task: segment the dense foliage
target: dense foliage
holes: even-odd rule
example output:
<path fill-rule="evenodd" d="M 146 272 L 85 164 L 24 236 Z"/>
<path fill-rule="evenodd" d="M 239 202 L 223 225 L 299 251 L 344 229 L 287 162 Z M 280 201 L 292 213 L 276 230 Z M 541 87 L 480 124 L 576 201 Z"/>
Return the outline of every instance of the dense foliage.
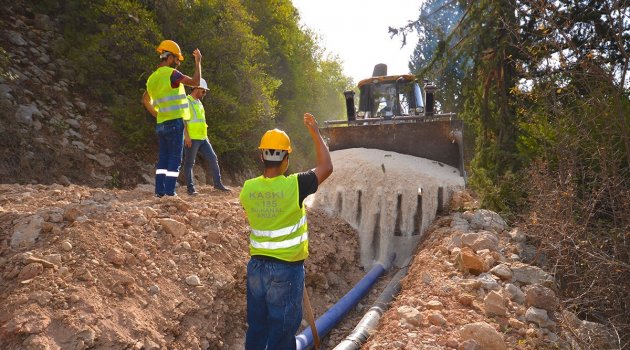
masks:
<path fill-rule="evenodd" d="M 128 141 L 127 148 L 138 151 L 151 150 L 156 146 L 153 131 L 154 122 L 139 103 L 147 79 L 159 61 L 155 48 L 162 39 L 172 39 L 179 43 L 186 58 L 178 70 L 192 76 L 194 69 L 192 51 L 198 47 L 202 53 L 202 75 L 208 82 L 210 92 L 203 102 L 209 119 L 209 137 L 220 160 L 228 168 L 234 170 L 254 166 L 256 144 L 265 129 L 275 127 L 285 129 L 293 139 L 296 151 L 292 158 L 295 169 L 313 164 L 311 141 L 302 122 L 303 112 L 312 112 L 320 121 L 337 117 L 344 111 L 342 93 L 351 83 L 343 74 L 340 63 L 333 57 L 325 57 L 313 33 L 299 25 L 299 15 L 289 0 L 238 1 L 234 0 L 173 1 L 167 0 L 69 0 L 61 2 L 35 2 L 34 6 L 56 18 L 64 30 L 64 41 L 58 44 L 58 51 L 74 63 L 77 80 L 96 98 L 108 105 L 117 126 Z"/>
<path fill-rule="evenodd" d="M 630 278 L 628 233 L 630 229 L 630 110 L 628 72 L 630 57 L 630 5 L 625 1 L 587 1 L 561 0 L 546 2 L 525 0 L 489 1 L 428 0 L 422 4 L 419 19 L 400 31 L 416 29 L 421 36 L 412 65 L 419 74 L 451 86 L 442 86 L 444 104 L 459 107 L 459 112 L 474 132 L 475 154 L 470 166 L 472 175 L 469 183 L 480 195 L 484 206 L 500 211 L 527 227 L 529 233 L 536 238 L 541 253 L 553 267 L 570 306 L 584 317 L 613 325 L 619 332 L 622 347 L 630 344 L 630 326 L 627 321 L 630 306 L 625 296 Z"/>

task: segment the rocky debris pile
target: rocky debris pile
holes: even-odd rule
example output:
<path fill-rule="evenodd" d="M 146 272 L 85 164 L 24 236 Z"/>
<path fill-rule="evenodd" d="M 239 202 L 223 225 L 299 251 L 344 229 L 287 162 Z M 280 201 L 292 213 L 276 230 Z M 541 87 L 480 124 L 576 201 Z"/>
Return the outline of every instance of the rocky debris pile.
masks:
<path fill-rule="evenodd" d="M 2 6 L 0 16 L 8 20 L 0 21 L 0 109 L 0 178 L 3 182 L 36 183 L 82 184 L 94 186 L 121 185 L 125 182 L 143 183 L 141 174 L 152 174 L 152 165 L 133 161 L 119 149 L 122 143 L 113 129 L 111 112 L 83 96 L 74 80 L 75 73 L 66 58 L 57 56 L 53 48 L 63 40 L 56 21 L 43 14 L 34 13 L 27 7 L 17 6 Z"/>
<path fill-rule="evenodd" d="M 569 310 L 562 310 L 554 277 L 540 268 L 522 263 L 522 255 L 531 253 L 533 248 L 526 243 L 526 234 L 517 228 L 511 230 L 498 214 L 483 209 L 453 213 L 434 222 L 411 266 L 407 277 L 402 282 L 402 291 L 383 318 L 376 333 L 363 348 L 368 349 L 455 349 L 464 350 L 485 349 L 589 349 L 618 349 L 616 339 L 603 325 L 581 320 Z M 460 194 L 453 199 L 460 202 L 463 198 Z"/>
<path fill-rule="evenodd" d="M 0 300 L 4 301 L 0 313 L 0 349 L 119 349 L 242 349 L 245 329 L 245 282 L 249 229 L 235 191 L 227 194 L 202 185 L 199 197 L 154 198 L 152 188 L 145 185 L 132 190 L 106 190 L 78 186 L 0 185 Z M 356 232 L 345 223 L 329 218 L 318 212 L 309 212 L 309 229 L 311 237 L 311 257 L 306 264 L 307 284 L 315 311 L 319 316 L 364 275 L 359 266 Z"/>

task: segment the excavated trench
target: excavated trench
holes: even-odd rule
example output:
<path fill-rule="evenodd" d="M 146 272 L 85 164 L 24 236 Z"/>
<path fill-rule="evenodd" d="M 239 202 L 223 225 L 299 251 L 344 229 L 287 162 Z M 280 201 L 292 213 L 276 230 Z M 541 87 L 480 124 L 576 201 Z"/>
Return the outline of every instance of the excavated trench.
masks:
<path fill-rule="evenodd" d="M 331 152 L 334 168 L 333 174 L 320 187 L 316 195 L 310 197 L 306 203 L 310 207 L 320 210 L 331 216 L 341 218 L 358 232 L 360 259 L 361 265 L 366 272 L 377 264 L 383 264 L 388 271 L 377 281 L 372 289 L 322 341 L 326 348 L 332 348 L 348 335 L 370 307 L 377 299 L 394 274 L 411 258 L 423 234 L 441 210 L 446 207 L 453 192 L 463 188 L 465 184 L 457 169 L 441 163 L 398 153 L 372 149 L 356 148 Z"/>

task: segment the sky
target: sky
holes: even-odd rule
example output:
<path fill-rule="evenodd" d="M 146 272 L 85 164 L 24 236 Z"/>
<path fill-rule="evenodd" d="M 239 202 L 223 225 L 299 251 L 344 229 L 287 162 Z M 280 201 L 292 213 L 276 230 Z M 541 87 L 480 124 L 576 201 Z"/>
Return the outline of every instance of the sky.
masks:
<path fill-rule="evenodd" d="M 301 24 L 307 26 L 321 37 L 321 44 L 329 53 L 337 55 L 343 63 L 345 74 L 353 79 L 355 84 L 360 80 L 370 77 L 376 63 L 385 63 L 388 67 L 388 75 L 409 73 L 408 63 L 418 38 L 415 34 L 407 36 L 407 45 L 401 49 L 402 37 L 398 36 L 391 38 L 387 30 L 389 26 L 399 28 L 418 18 L 419 10 L 422 0 L 291 0 L 300 13 Z"/>

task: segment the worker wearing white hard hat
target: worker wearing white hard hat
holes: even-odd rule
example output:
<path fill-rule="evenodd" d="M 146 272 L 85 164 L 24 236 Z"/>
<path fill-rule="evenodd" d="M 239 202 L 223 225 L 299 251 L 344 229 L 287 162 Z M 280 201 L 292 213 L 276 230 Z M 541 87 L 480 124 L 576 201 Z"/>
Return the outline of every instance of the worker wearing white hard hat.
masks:
<path fill-rule="evenodd" d="M 204 107 L 202 101 L 207 93 L 208 89 L 207 82 L 202 77 L 198 86 L 194 87 L 191 93 L 187 96 L 191 118 L 185 121 L 184 138 L 185 151 L 184 154 L 184 170 L 188 194 L 194 196 L 198 194 L 195 185 L 193 173 L 193 169 L 198 152 L 205 161 L 204 165 L 212 171 L 214 188 L 221 191 L 230 191 L 230 189 L 223 185 L 221 178 L 220 170 L 216 154 L 212 146 L 209 141 L 207 130 L 208 126 L 206 120 Z"/>

